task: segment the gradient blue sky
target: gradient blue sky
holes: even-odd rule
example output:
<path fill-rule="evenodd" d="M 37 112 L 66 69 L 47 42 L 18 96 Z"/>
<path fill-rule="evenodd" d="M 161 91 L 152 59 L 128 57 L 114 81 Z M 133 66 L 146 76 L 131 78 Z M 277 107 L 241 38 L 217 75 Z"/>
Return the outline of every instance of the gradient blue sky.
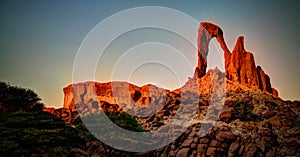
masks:
<path fill-rule="evenodd" d="M 228 47 L 231 51 L 239 34 L 245 36 L 245 46 L 247 50 L 253 52 L 255 59 L 257 65 L 261 65 L 266 73 L 270 75 L 272 85 L 279 90 L 280 96 L 284 99 L 300 99 L 300 63 L 299 61 L 300 55 L 299 51 L 300 21 L 297 1 L 293 2 L 253 1 L 249 2 L 241 1 L 194 1 L 152 0 L 92 1 L 85 2 L 74 0 L 57 1 L 59 0 L 43 1 L 19 1 L 9 0 L 0 2 L 0 80 L 4 81 L 8 81 L 15 85 L 26 87 L 33 89 L 39 94 L 47 106 L 61 107 L 63 103 L 63 95 L 62 88 L 71 83 L 72 79 L 72 71 L 74 58 L 82 40 L 93 27 L 107 17 L 122 10 L 140 6 L 161 6 L 176 9 L 185 13 L 199 21 L 209 21 L 218 24 L 223 30 Z M 107 78 L 100 79 L 99 77 L 99 81 L 105 81 Z M 142 84 L 147 81 L 135 83 Z"/>

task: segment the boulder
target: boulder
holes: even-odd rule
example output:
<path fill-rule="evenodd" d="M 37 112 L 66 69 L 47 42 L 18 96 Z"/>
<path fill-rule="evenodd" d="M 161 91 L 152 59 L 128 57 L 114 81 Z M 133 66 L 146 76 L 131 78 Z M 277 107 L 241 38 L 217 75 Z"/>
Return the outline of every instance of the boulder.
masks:
<path fill-rule="evenodd" d="M 176 157 L 187 157 L 189 154 L 191 149 L 189 148 L 183 148 L 181 149 L 177 152 Z"/>
<path fill-rule="evenodd" d="M 207 148 L 208 148 L 208 145 L 206 144 L 198 144 L 197 149 L 198 152 L 205 153 Z"/>
<path fill-rule="evenodd" d="M 239 142 L 237 141 L 236 141 L 232 143 L 229 148 L 228 155 L 229 156 L 236 156 L 237 153 L 240 146 Z"/>
<path fill-rule="evenodd" d="M 226 131 L 221 131 L 217 134 L 217 138 L 218 137 L 225 139 L 229 141 L 235 140 L 236 138 L 236 136 L 230 132 Z"/>
<path fill-rule="evenodd" d="M 188 146 L 190 146 L 192 144 L 193 140 L 193 138 L 187 138 L 182 144 L 183 147 Z"/>
<path fill-rule="evenodd" d="M 224 107 L 219 116 L 219 120 L 224 122 L 229 123 L 231 119 L 231 114 L 232 116 L 231 112 L 232 114 L 233 107 L 224 106 Z"/>
<path fill-rule="evenodd" d="M 280 116 L 276 115 L 278 116 L 271 117 L 273 118 L 268 119 L 269 124 L 271 124 L 272 128 L 276 129 L 280 129 L 281 127 L 281 120 Z"/>
<path fill-rule="evenodd" d="M 216 148 L 214 147 L 209 147 L 207 150 L 206 155 L 209 156 L 215 156 L 216 150 Z"/>

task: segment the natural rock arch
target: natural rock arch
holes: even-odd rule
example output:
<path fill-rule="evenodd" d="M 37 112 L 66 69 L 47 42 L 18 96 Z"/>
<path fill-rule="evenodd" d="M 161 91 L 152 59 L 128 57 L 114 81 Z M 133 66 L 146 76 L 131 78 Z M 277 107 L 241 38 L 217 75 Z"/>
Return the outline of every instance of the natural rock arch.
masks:
<path fill-rule="evenodd" d="M 199 78 L 206 74 L 207 62 L 207 58 L 209 50 L 209 44 L 212 38 L 216 38 L 220 46 L 223 51 L 225 60 L 225 67 L 226 77 L 230 80 L 243 84 L 246 84 L 252 86 L 256 86 L 263 91 L 273 94 L 274 96 L 278 96 L 277 90 L 273 89 L 270 82 L 270 77 L 266 74 L 264 72 L 260 66 L 256 67 L 254 57 L 252 53 L 245 50 L 244 45 L 244 37 L 242 36 L 238 37 L 235 47 L 231 53 L 226 44 L 223 36 L 223 32 L 220 27 L 214 24 L 207 22 L 201 22 L 198 31 L 198 42 L 197 40 L 198 48 L 198 64 L 195 70 L 194 77 Z"/>

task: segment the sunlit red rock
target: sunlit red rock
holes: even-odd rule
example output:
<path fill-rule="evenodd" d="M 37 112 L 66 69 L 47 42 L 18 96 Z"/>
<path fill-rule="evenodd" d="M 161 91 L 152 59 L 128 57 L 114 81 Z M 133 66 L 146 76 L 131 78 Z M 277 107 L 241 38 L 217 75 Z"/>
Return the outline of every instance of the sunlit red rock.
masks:
<path fill-rule="evenodd" d="M 155 150 L 156 155 L 179 156 L 204 156 L 208 155 L 215 156 L 281 156 L 289 155 L 294 156 L 299 156 L 299 143 L 294 139 L 299 139 L 300 132 L 299 125 L 300 101 L 284 101 L 277 97 L 278 93 L 276 89 L 272 88 L 269 77 L 260 66 L 255 65 L 253 54 L 245 50 L 244 41 L 244 37 L 239 37 L 231 55 L 225 43 L 222 30 L 217 26 L 208 22 L 200 24 L 198 42 L 199 49 L 198 52 L 199 62 L 195 72 L 195 77 L 189 78 L 185 85 L 178 89 L 171 91 L 156 87 L 150 84 L 146 85 L 140 87 L 126 82 L 110 82 L 104 83 L 88 82 L 70 85 L 64 89 L 65 99 L 64 108 L 55 110 L 55 114 L 70 122 L 77 115 L 69 110 L 78 109 L 82 113 L 94 113 L 101 109 L 116 112 L 124 111 L 130 114 L 145 111 L 149 111 L 147 107 L 153 105 L 155 113 L 147 117 L 142 117 L 136 116 L 142 126 L 145 130 L 152 131 L 162 129 L 170 120 L 174 120 L 176 125 L 170 133 L 178 131 L 183 124 L 177 119 L 173 119 L 182 106 L 189 106 L 181 111 L 189 114 L 181 118 L 189 118 L 193 119 L 192 125 L 187 128 L 185 132 L 179 131 L 183 134 L 168 145 L 161 149 Z M 222 72 L 217 68 L 206 71 L 208 48 L 209 41 L 215 36 L 225 54 L 225 67 L 226 73 Z M 236 110 L 235 105 L 237 100 L 242 100 L 253 105 L 253 110 L 249 115 L 250 120 L 242 120 L 242 118 L 233 118 L 232 112 Z M 211 101 L 214 94 L 219 99 L 224 98 L 224 104 L 213 105 Z M 190 107 L 196 99 L 197 104 L 195 108 Z M 217 114 L 217 107 L 220 107 L 220 115 Z M 53 109 L 44 109 L 45 111 L 53 112 Z M 212 119 L 216 118 L 213 125 Z M 88 149 L 86 154 L 91 154 Z M 204 131 L 201 129 L 210 129 Z"/>
<path fill-rule="evenodd" d="M 198 78 L 204 77 L 206 73 L 207 63 L 207 56 L 209 52 L 209 48 L 208 50 L 210 40 L 215 37 L 217 40 L 220 46 L 223 51 L 225 60 L 225 69 L 226 77 L 231 81 L 245 85 L 252 86 L 257 86 L 261 91 L 266 92 L 272 94 L 277 97 L 278 93 L 276 89 L 272 89 L 270 79 L 270 77 L 264 72 L 260 66 L 256 67 L 254 57 L 252 53 L 245 50 L 244 41 L 244 37 L 242 36 L 238 37 L 237 41 L 233 50 L 231 54 L 229 50 L 226 45 L 221 28 L 214 24 L 207 22 L 201 22 L 198 31 L 198 64 L 195 70 L 194 76 Z"/>
<path fill-rule="evenodd" d="M 208 22 L 201 22 L 198 31 L 198 38 L 197 42 L 198 44 L 198 64 L 195 70 L 195 76 L 197 77 L 201 77 L 205 75 L 207 66 L 207 56 L 209 51 L 208 49 L 210 40 L 215 37 L 217 38 L 217 40 L 221 47 L 224 52 L 225 60 L 225 66 L 227 66 L 231 54 L 230 53 L 227 47 L 223 37 L 223 31 L 218 26 Z"/>
<path fill-rule="evenodd" d="M 233 82 L 238 82 L 242 84 L 248 84 L 252 86 L 254 85 L 258 85 L 256 68 L 254 58 L 252 53 L 246 51 L 244 47 L 244 37 L 239 37 L 232 53 L 229 66 L 228 68 L 227 66 L 228 76 L 229 79 L 235 81 Z"/>

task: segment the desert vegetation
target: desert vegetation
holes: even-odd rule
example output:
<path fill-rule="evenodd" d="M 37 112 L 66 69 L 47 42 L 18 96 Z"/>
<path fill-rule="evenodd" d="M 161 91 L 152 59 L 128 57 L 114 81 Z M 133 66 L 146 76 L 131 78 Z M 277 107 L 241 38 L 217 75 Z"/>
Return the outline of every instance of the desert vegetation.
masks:
<path fill-rule="evenodd" d="M 235 119 L 240 119 L 242 121 L 247 121 L 256 120 L 257 118 L 257 116 L 252 113 L 253 109 L 254 109 L 254 105 L 250 102 L 245 101 L 245 100 L 238 99 L 234 101 L 232 114 L 232 118 Z"/>
<path fill-rule="evenodd" d="M 0 153 L 4 156 L 25 156 L 40 155 L 51 156 L 78 155 L 75 150 L 81 150 L 80 156 L 83 155 L 88 148 L 91 142 L 97 143 L 97 149 L 103 149 L 105 154 L 110 154 L 113 149 L 97 140 L 83 124 L 80 118 L 75 119 L 73 124 L 68 124 L 58 116 L 42 111 L 44 105 L 40 102 L 41 100 L 33 90 L 10 85 L 9 83 L 4 82 L 0 82 L 0 107 L 1 111 L 0 120 Z M 96 113 L 87 115 L 85 118 L 92 118 L 98 123 L 94 125 L 98 125 L 101 124 L 101 127 L 106 127 L 103 117 L 105 115 L 113 122 L 119 126 L 127 130 L 140 132 L 145 131 L 138 123 L 134 117 L 124 112 L 119 113 L 106 111 L 108 112 Z M 112 132 L 108 132 L 108 137 L 118 137 Z"/>

